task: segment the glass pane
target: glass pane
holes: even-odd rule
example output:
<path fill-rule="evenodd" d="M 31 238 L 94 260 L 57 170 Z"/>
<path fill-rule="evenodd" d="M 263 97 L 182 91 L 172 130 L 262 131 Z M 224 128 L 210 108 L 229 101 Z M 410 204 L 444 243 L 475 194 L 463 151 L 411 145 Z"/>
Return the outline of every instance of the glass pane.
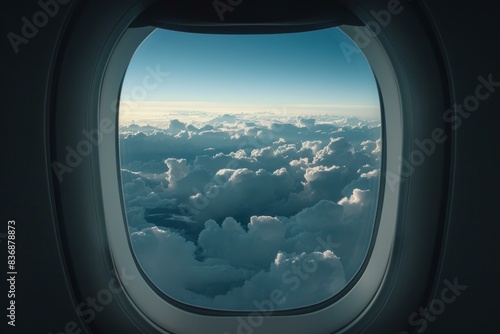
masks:
<path fill-rule="evenodd" d="M 378 91 L 373 74 L 361 50 L 337 28 L 309 32 L 269 35 L 209 35 L 157 30 L 146 39 L 136 52 L 125 75 L 121 94 L 119 118 L 120 156 L 123 196 L 132 247 L 139 264 L 152 282 L 168 296 L 186 304 L 218 310 L 249 311 L 272 307 L 277 311 L 309 306 L 326 300 L 340 292 L 360 269 L 372 238 L 378 196 L 381 158 L 381 113 Z"/>

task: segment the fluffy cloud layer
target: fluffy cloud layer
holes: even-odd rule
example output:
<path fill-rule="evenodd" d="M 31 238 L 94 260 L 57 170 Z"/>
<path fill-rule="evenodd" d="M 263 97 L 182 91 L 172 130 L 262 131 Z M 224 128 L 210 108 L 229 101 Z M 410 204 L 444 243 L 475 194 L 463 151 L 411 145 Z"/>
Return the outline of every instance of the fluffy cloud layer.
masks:
<path fill-rule="evenodd" d="M 259 308 L 259 303 L 275 295 L 275 309 L 287 309 L 311 305 L 329 298 L 342 289 L 358 270 L 365 256 L 372 231 L 380 176 L 380 126 L 355 119 L 290 119 L 286 122 L 273 119 L 251 119 L 233 115 L 222 115 L 205 124 L 189 124 L 173 119 L 165 129 L 132 125 L 121 129 L 120 141 L 123 193 L 132 244 L 139 262 L 150 279 L 167 294 L 183 302 L 203 307 L 231 310 L 254 310 Z"/>

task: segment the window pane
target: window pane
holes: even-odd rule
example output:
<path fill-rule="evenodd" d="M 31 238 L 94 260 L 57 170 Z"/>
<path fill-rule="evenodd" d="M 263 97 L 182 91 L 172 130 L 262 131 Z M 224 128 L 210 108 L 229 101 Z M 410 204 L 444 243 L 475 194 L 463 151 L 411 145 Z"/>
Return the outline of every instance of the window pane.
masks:
<path fill-rule="evenodd" d="M 381 113 L 377 87 L 371 69 L 361 51 L 337 28 L 309 32 L 271 35 L 206 35 L 157 30 L 144 41 L 132 59 L 123 82 L 120 104 L 120 156 L 123 196 L 133 251 L 144 272 L 155 285 L 168 296 L 186 304 L 218 310 L 258 310 L 271 303 L 277 311 L 309 306 L 327 300 L 344 288 L 361 267 L 371 242 L 378 199 L 381 158 Z"/>

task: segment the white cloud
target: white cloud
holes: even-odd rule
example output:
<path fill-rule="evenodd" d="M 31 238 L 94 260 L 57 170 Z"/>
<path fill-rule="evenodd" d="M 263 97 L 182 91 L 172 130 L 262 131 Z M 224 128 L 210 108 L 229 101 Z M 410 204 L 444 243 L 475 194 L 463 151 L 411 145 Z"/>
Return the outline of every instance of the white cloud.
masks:
<path fill-rule="evenodd" d="M 167 180 L 168 180 L 170 184 L 174 184 L 181 179 L 185 177 L 189 174 L 190 170 L 189 166 L 187 164 L 187 160 L 185 159 L 180 159 L 170 158 L 166 160 L 165 161 L 165 165 L 166 164 L 168 168 L 167 174 Z"/>
<path fill-rule="evenodd" d="M 305 306 L 325 300 L 340 290 L 359 268 L 366 246 L 356 243 L 367 235 L 373 223 L 380 173 L 380 127 L 371 121 L 365 123 L 353 118 L 292 118 L 285 120 L 284 116 L 253 118 L 242 115 L 222 115 L 205 124 L 196 124 L 174 118 L 162 129 L 130 125 L 121 129 L 120 141 L 124 198 L 133 247 L 141 266 L 155 284 L 173 298 L 199 306 L 235 310 L 256 309 L 254 301 L 269 299 L 271 292 L 277 289 L 283 292 L 283 303 L 276 308 L 285 309 Z"/>

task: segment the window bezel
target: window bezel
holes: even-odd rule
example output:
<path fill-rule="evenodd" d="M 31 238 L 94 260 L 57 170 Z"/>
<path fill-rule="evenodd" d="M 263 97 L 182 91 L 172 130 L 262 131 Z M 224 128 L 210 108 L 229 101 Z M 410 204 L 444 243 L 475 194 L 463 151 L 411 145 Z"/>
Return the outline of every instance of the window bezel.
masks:
<path fill-rule="evenodd" d="M 138 278 L 125 287 L 130 301 L 150 320 L 162 328 L 176 332 L 182 329 L 173 327 L 179 321 L 190 326 L 188 332 L 200 332 L 207 328 L 222 332 L 234 330 L 237 325 L 237 316 L 248 315 L 250 312 L 236 312 L 212 311 L 191 307 L 177 303 L 161 294 L 146 278 L 136 260 L 130 245 L 121 196 L 118 151 L 118 131 L 105 136 L 99 148 L 99 165 L 104 213 L 109 244 L 116 267 L 127 267 L 129 273 Z M 365 268 L 358 278 L 344 288 L 344 292 L 323 303 L 314 306 L 288 311 L 277 311 L 267 318 L 259 329 L 270 332 L 279 327 L 284 318 L 295 323 L 290 327 L 293 333 L 302 333 L 308 330 L 308 323 L 314 322 L 317 327 L 327 331 L 336 331 L 347 325 L 363 312 L 376 295 L 383 280 L 389 262 L 396 229 L 400 194 L 399 183 L 394 190 L 387 188 L 382 177 L 379 198 L 383 203 L 380 209 L 378 232 L 373 244 L 371 255 L 365 261 Z M 380 93 L 384 108 L 382 119 L 384 132 L 382 174 L 388 171 L 398 175 L 401 167 L 398 158 L 403 152 L 402 104 L 396 75 L 388 56 L 377 39 L 373 39 L 369 47 L 363 50 L 373 70 L 380 87 Z M 108 107 L 114 104 L 120 89 L 117 78 L 123 77 L 126 66 L 136 48 L 154 28 L 134 28 L 126 31 L 114 51 L 104 76 L 101 92 L 99 121 L 113 119 L 118 126 L 116 111 Z M 341 28 L 347 35 L 356 33 L 352 28 L 346 26 Z M 296 320 L 289 315 L 300 315 Z M 210 315 L 218 317 L 206 317 Z"/>

